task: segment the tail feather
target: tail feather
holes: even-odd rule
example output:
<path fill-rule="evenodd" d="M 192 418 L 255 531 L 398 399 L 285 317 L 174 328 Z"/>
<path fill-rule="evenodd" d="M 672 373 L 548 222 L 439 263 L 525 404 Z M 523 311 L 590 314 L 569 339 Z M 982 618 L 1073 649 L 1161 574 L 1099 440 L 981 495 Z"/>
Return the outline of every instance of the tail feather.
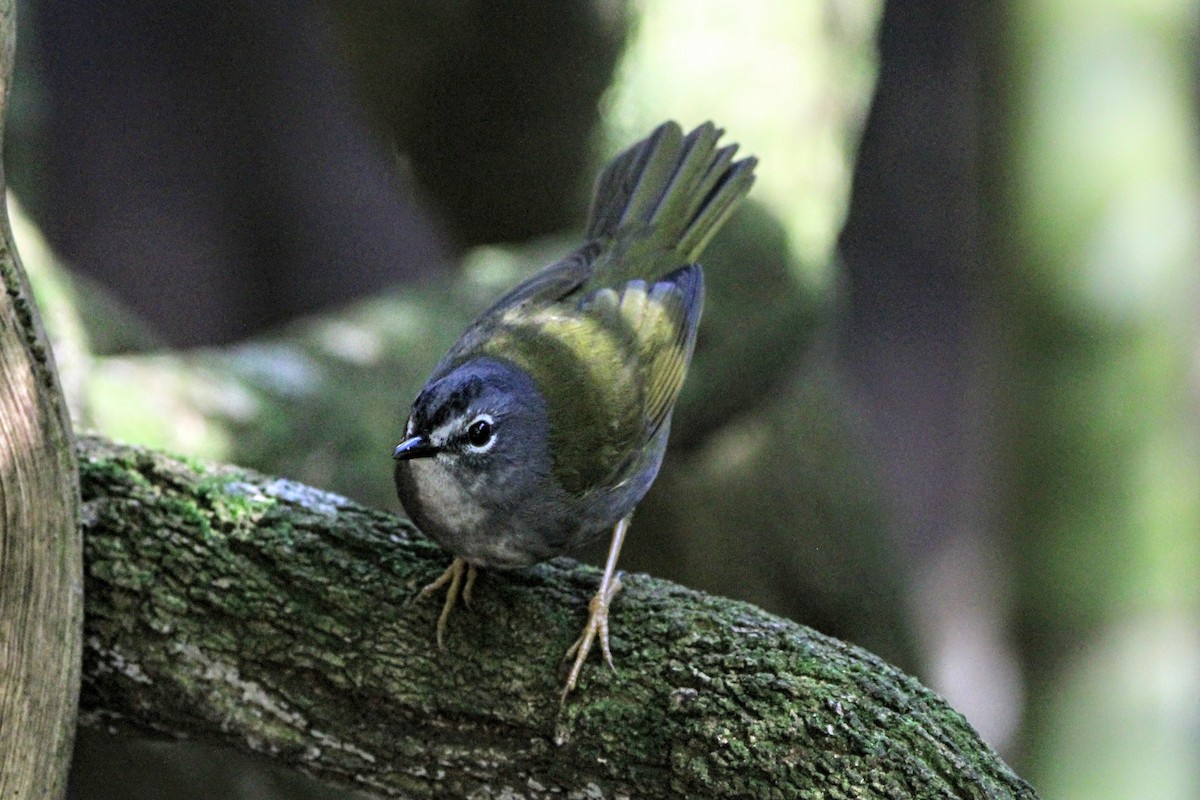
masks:
<path fill-rule="evenodd" d="M 738 148 L 737 144 L 731 144 L 714 151 L 707 164 L 707 168 L 695 190 L 693 214 L 698 213 L 729 169 Z"/>
<path fill-rule="evenodd" d="M 696 260 L 712 238 L 732 213 L 755 181 L 753 171 L 758 161 L 752 156 L 736 162 L 731 162 L 737 146 L 732 145 L 722 149 L 720 157 L 706 178 L 715 176 L 715 182 L 700 202 L 699 207 L 681 238 L 677 248 L 687 262 Z"/>
<path fill-rule="evenodd" d="M 649 247 L 659 252 L 663 258 L 651 258 L 656 265 L 673 267 L 694 261 L 754 182 L 755 158 L 734 161 L 737 145 L 715 147 L 723 132 L 708 121 L 685 136 L 676 122 L 660 124 L 651 135 L 614 159 L 598 178 L 587 230 L 588 239 L 613 242 L 616 258 L 621 260 L 624 246 Z M 631 276 L 652 278 L 657 275 Z"/>
<path fill-rule="evenodd" d="M 707 175 L 712 172 L 719 159 L 714 158 L 714 148 L 723 132 L 711 123 L 707 123 L 692 131 L 685 139 L 677 167 L 669 183 L 662 191 L 662 196 L 655 211 L 655 220 L 666 221 L 674 219 L 686 221 L 694 218 L 700 209 L 710 188 L 704 185 Z M 715 155 L 719 157 L 722 151 L 717 151 Z"/>
<path fill-rule="evenodd" d="M 639 180 L 657 150 L 662 139 L 674 132 L 679 133 L 678 125 L 674 123 L 663 123 L 645 139 L 635 144 L 617 156 L 607 165 L 598 178 L 595 186 L 586 234 L 589 239 L 598 239 L 610 236 L 615 232 L 623 217 L 639 184 Z"/>
<path fill-rule="evenodd" d="M 679 167 L 680 150 L 683 144 L 683 136 L 679 126 L 672 124 L 659 126 L 651 138 L 644 161 L 640 158 L 634 165 L 641 168 L 638 173 L 632 176 L 636 182 L 622 210 L 618 227 L 653 224 L 657 210 L 664 198 L 664 189 L 668 186 Z"/>

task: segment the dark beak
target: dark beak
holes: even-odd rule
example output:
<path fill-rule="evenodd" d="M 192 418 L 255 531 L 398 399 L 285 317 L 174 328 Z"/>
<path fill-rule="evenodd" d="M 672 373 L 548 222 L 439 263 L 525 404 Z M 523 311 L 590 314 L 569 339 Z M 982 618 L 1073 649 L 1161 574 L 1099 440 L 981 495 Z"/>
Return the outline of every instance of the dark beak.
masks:
<path fill-rule="evenodd" d="M 439 449 L 434 446 L 424 437 L 418 435 L 405 440 L 396 447 L 392 457 L 397 460 L 407 460 L 435 456 Z"/>

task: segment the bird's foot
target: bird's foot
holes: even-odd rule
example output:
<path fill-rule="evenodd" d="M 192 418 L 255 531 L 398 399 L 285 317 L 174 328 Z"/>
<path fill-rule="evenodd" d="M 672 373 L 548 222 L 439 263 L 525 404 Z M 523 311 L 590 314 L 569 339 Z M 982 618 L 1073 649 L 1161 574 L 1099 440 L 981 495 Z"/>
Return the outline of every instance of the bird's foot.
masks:
<path fill-rule="evenodd" d="M 468 609 L 472 603 L 472 592 L 477 573 L 476 566 L 468 564 L 462 557 L 455 557 L 450 565 L 438 578 L 421 589 L 416 599 L 421 600 L 434 593 L 449 584 L 442 610 L 437 620 L 436 631 L 437 646 L 441 650 L 445 650 L 445 632 L 450 614 L 460 595 Z M 465 585 L 463 579 L 464 570 L 466 574 Z"/>
<path fill-rule="evenodd" d="M 580 673 L 595 640 L 599 638 L 603 655 L 609 667 L 615 671 L 608 638 L 609 631 L 608 614 L 610 604 L 621 587 L 620 574 L 616 573 L 606 585 L 602 583 L 599 590 L 589 603 L 589 619 L 580 636 L 566 652 L 563 658 L 564 662 L 574 656 L 574 662 L 566 681 L 562 694 L 562 702 L 576 686 Z"/>

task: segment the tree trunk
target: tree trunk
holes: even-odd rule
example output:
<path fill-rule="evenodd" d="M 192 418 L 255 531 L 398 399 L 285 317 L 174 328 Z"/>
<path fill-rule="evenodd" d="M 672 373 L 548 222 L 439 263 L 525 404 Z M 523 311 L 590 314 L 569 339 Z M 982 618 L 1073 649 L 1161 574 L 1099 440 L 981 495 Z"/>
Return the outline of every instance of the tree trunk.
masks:
<path fill-rule="evenodd" d="M 444 568 L 449 556 L 416 535 L 405 520 L 299 484 L 237 469 L 183 463 L 155 452 L 88 438 L 81 445 L 88 602 L 81 723 L 119 732 L 202 738 L 269 755 L 329 782 L 386 796 L 659 797 L 1036 797 L 950 707 L 912 679 L 867 653 L 741 603 L 710 597 L 644 575 L 628 575 L 612 614 L 615 675 L 594 658 L 572 698 L 560 706 L 560 657 L 581 628 L 598 573 L 565 559 L 514 573 L 485 573 L 475 588 L 474 604 L 451 615 L 445 653 L 433 643 L 439 601 L 411 602 L 416 591 Z"/>
<path fill-rule="evenodd" d="M 6 292 L 0 304 L 0 799 L 59 798 L 64 792 L 75 723 L 81 638 L 81 546 L 78 522 L 79 499 L 73 437 L 52 357 L 15 248 L 7 216 L 0 208 L 0 275 Z M 12 0 L 0 0 L 0 120 L 7 105 L 15 37 L 15 11 Z M 3 192 L 3 175 L 0 171 L 0 196 Z"/>

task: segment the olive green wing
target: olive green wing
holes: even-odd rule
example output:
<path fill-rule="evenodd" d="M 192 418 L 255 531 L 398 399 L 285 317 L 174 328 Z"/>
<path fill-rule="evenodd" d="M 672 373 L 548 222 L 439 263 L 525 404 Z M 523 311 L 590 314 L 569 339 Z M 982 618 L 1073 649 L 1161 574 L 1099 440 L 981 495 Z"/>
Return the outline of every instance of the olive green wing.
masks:
<path fill-rule="evenodd" d="M 657 282 L 631 281 L 619 287 L 596 290 L 578 303 L 567 302 L 500 314 L 490 338 L 476 352 L 515 363 L 529 374 L 545 398 L 550 425 L 550 444 L 554 476 L 569 493 L 581 495 L 619 483 L 638 463 L 646 445 L 665 424 L 679 394 L 694 345 L 703 301 L 703 274 L 698 264 L 679 269 Z"/>
<path fill-rule="evenodd" d="M 587 244 L 567 257 L 538 272 L 513 288 L 479 316 L 434 370 L 434 380 L 488 347 L 492 336 L 518 315 L 534 329 L 544 320 L 552 328 L 590 327 L 585 321 L 571 319 L 575 312 L 599 314 L 612 305 L 612 295 L 601 293 L 606 289 L 620 297 L 640 279 L 652 288 L 672 284 L 681 267 L 696 260 L 707 243 L 754 184 L 755 158 L 735 159 L 737 145 L 717 146 L 723 132 L 708 122 L 684 135 L 678 124 L 669 121 L 610 162 L 598 178 L 586 230 Z M 641 361 L 657 392 L 651 396 L 651 419 L 659 426 L 675 399 L 670 387 L 682 381 L 682 370 L 672 358 L 645 351 Z M 651 330 L 662 315 L 655 313 L 639 321 L 646 346 L 653 350 L 660 337 Z M 637 290 L 622 316 L 638 315 Z M 685 277 L 678 287 L 684 296 L 690 285 Z M 671 292 L 665 287 L 659 287 L 659 302 Z M 577 330 L 564 336 L 591 336 Z"/>
<path fill-rule="evenodd" d="M 435 368 L 430 380 L 435 380 L 447 374 L 464 361 L 488 348 L 491 340 L 509 321 L 523 318 L 532 319 L 536 317 L 538 308 L 550 306 L 574 292 L 588 279 L 591 271 L 591 262 L 595 255 L 595 246 L 585 246 L 554 263 L 539 270 L 501 296 L 476 318 Z"/>
<path fill-rule="evenodd" d="M 697 263 L 678 269 L 652 284 L 639 280 L 630 281 L 616 288 L 602 288 L 588 295 L 580 304 L 580 311 L 596 320 L 599 326 L 611 332 L 627 355 L 626 360 L 635 383 L 638 410 L 643 421 L 641 435 L 647 441 L 655 435 L 667 419 L 679 395 L 693 351 L 703 304 L 704 285 L 702 269 Z"/>

